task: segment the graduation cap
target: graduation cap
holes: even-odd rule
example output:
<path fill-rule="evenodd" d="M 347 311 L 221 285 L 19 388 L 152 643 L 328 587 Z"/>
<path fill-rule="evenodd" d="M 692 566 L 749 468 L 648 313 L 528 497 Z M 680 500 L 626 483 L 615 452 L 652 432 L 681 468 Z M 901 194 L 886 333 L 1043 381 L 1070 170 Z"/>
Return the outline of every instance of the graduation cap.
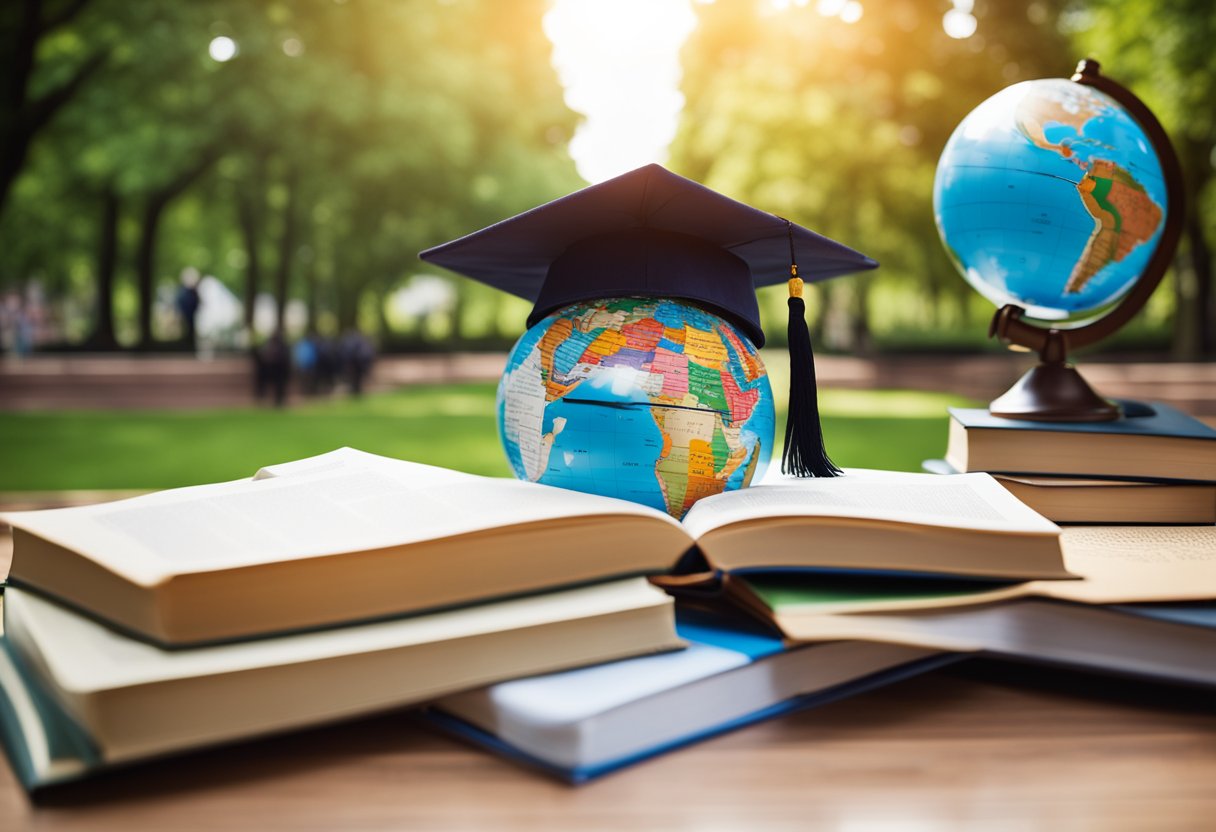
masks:
<path fill-rule="evenodd" d="M 755 289 L 789 281 L 791 390 L 782 471 L 800 476 L 832 476 L 839 472 L 824 451 L 818 413 L 813 362 L 801 284 L 877 267 L 878 263 L 854 250 L 782 218 L 738 202 L 653 163 L 573 193 L 463 237 L 423 251 L 420 258 L 535 303 L 527 325 L 575 302 L 634 296 L 683 299 L 708 308 L 737 325 L 758 347 L 764 344 Z"/>

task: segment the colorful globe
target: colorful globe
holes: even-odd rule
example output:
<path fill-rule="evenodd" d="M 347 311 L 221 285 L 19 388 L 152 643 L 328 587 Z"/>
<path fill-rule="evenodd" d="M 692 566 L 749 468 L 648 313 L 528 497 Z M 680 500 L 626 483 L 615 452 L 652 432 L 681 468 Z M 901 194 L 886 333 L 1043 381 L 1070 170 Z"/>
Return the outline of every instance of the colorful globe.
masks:
<path fill-rule="evenodd" d="M 1111 97 L 1087 85 L 1059 78 L 1015 84 L 982 103 L 962 121 L 947 143 L 937 168 L 934 192 L 935 219 L 946 249 L 968 282 L 994 304 L 1022 306 L 1029 317 L 1072 325 L 1099 315 L 1129 291 L 1144 270 L 1163 231 L 1168 204 L 1161 165 L 1143 128 Z"/>
<path fill-rule="evenodd" d="M 678 518 L 702 497 L 746 486 L 764 474 L 770 460 L 774 435 L 775 409 L 767 373 L 755 346 L 733 325 L 717 315 L 684 302 L 629 297 L 578 303 L 550 315 L 528 330 L 512 349 L 498 391 L 499 430 L 509 462 L 518 478 L 628 500 L 658 508 Z"/>

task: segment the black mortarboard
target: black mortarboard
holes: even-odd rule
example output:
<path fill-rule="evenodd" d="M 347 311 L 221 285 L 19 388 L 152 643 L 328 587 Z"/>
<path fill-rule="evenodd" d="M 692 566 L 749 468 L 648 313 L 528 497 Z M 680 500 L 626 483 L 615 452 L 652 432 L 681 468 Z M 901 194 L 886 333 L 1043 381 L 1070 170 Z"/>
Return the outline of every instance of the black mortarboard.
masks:
<path fill-rule="evenodd" d="M 802 331 L 797 332 L 791 316 L 791 418 L 787 428 L 785 460 L 798 474 L 830 475 L 835 469 L 824 455 L 824 464 L 800 462 L 811 451 L 801 449 L 795 424 L 814 417 L 805 434 L 822 449 L 815 399 L 813 365 L 802 311 L 801 280 L 816 281 L 876 267 L 878 263 L 854 250 L 779 217 L 738 202 L 653 163 L 576 192 L 447 243 L 422 251 L 421 258 L 535 303 L 528 325 L 571 303 L 613 297 L 641 296 L 685 299 L 708 307 L 740 326 L 759 347 L 765 343 L 754 289 L 790 280 L 792 317 L 796 310 Z"/>

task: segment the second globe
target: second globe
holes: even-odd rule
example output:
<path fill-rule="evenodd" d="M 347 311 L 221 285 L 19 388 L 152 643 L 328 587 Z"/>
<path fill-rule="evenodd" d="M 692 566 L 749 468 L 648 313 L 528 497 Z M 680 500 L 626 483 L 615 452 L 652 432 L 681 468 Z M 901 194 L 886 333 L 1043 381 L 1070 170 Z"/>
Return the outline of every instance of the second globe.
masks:
<path fill-rule="evenodd" d="M 627 297 L 577 303 L 551 314 L 529 329 L 512 349 L 498 392 L 498 419 L 501 438 L 514 473 L 522 479 L 640 502 L 680 518 L 700 498 L 742 487 L 763 476 L 771 458 L 776 414 L 767 372 L 755 346 L 729 321 L 688 302 Z"/>

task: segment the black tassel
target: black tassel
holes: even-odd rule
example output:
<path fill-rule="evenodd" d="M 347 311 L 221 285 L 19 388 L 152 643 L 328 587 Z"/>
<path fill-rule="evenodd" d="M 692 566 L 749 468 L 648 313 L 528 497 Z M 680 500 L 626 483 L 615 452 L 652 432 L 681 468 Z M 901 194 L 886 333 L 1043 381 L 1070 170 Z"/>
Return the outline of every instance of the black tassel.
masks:
<path fill-rule="evenodd" d="M 788 343 L 790 358 L 790 394 L 781 472 L 798 477 L 833 477 L 843 472 L 828 458 L 824 443 L 817 400 L 817 386 L 811 340 L 805 317 L 805 305 L 802 295 L 804 282 L 798 277 L 791 226 L 790 233 L 791 269 L 789 306 Z"/>

